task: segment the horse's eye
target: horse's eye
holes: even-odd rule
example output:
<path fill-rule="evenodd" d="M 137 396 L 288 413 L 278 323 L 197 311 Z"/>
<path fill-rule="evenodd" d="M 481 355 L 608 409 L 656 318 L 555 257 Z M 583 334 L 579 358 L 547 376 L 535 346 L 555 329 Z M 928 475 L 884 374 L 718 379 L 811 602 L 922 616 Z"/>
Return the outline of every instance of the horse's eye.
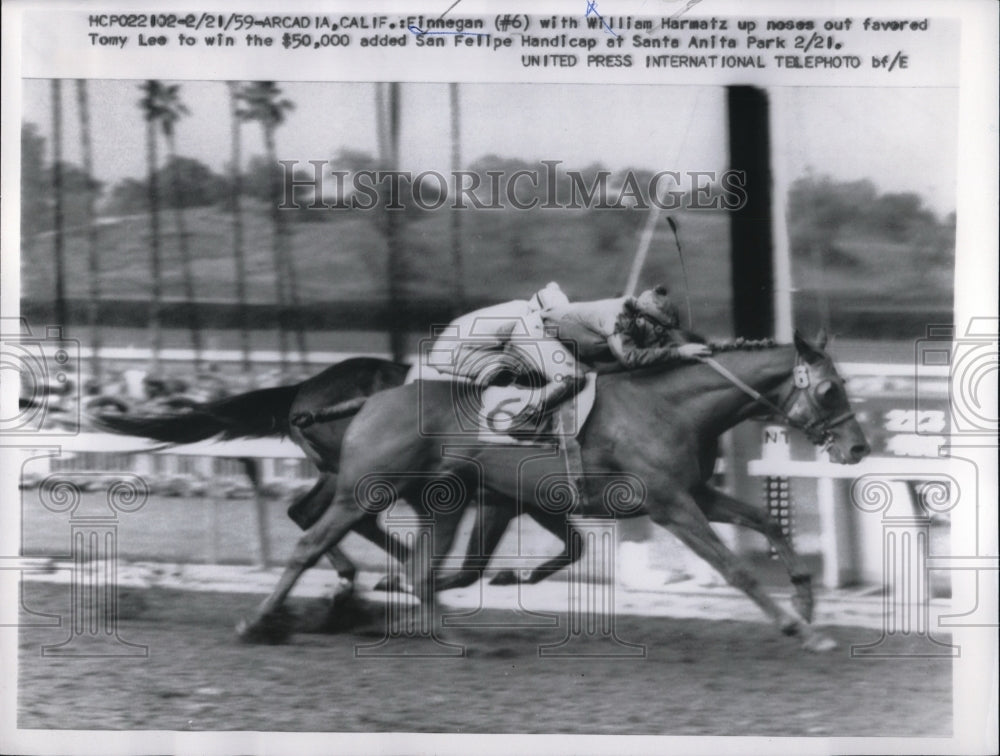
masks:
<path fill-rule="evenodd" d="M 822 382 L 817 386 L 816 393 L 817 400 L 825 406 L 829 406 L 836 402 L 839 394 L 839 387 L 832 381 L 827 380 Z"/>

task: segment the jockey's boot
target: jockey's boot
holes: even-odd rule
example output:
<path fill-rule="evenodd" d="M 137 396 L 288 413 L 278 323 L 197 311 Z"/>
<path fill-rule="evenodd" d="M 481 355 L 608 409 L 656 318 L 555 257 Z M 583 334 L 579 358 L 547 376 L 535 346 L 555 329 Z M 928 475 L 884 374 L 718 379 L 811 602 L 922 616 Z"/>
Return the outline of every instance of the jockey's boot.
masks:
<path fill-rule="evenodd" d="M 541 400 L 526 407 L 515 419 L 515 424 L 510 433 L 512 437 L 521 440 L 552 440 L 553 435 L 558 436 L 561 432 L 557 427 L 560 407 L 575 396 L 586 385 L 586 375 L 579 375 L 552 381 L 543 387 Z"/>
<path fill-rule="evenodd" d="M 559 436 L 559 441 L 566 468 L 568 481 L 573 485 L 577 495 L 576 512 L 581 515 L 590 510 L 588 496 L 584 474 L 581 446 L 575 437 L 567 432 Z M 561 420 L 557 421 L 561 424 Z"/>

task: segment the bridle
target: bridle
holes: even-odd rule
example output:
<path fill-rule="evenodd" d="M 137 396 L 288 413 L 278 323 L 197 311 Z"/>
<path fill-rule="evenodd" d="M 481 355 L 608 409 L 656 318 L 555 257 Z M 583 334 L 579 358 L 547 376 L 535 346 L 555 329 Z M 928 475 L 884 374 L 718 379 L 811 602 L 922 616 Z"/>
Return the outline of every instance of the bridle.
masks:
<path fill-rule="evenodd" d="M 773 402 L 761 393 L 747 384 L 710 356 L 695 358 L 710 367 L 735 386 L 774 414 L 780 417 L 791 427 L 801 430 L 814 445 L 826 448 L 833 442 L 833 429 L 855 417 L 855 412 L 848 410 L 833 417 L 823 417 L 823 411 L 810 390 L 811 380 L 808 368 L 801 356 L 797 354 L 796 363 L 792 371 L 793 379 L 789 390 L 778 403 Z M 814 419 L 804 422 L 793 417 L 787 408 L 794 404 L 800 394 L 805 396 L 809 406 L 813 411 Z"/>

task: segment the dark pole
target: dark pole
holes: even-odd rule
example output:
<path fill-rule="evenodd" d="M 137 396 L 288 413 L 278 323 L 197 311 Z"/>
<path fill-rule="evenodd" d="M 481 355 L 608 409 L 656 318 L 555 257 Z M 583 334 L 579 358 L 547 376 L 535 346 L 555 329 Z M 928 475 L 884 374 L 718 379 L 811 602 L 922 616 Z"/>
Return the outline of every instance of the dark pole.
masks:
<path fill-rule="evenodd" d="M 87 307 L 87 320 L 91 336 L 92 356 L 92 377 L 98 386 L 102 385 L 103 375 L 100 354 L 102 343 L 102 335 L 98 317 L 99 300 L 101 293 L 98 239 L 95 210 L 96 183 L 93 172 L 92 141 L 87 80 L 77 79 L 76 84 L 81 137 L 81 147 L 85 177 L 87 182 L 86 196 L 88 255 L 89 300 Z"/>
<path fill-rule="evenodd" d="M 247 304 L 247 274 L 244 245 L 243 220 L 241 206 L 242 185 L 241 130 L 241 119 L 239 103 L 240 84 L 236 82 L 227 82 L 230 102 L 231 136 L 231 203 L 233 218 L 233 252 L 236 271 L 236 294 L 239 310 L 239 327 L 243 369 L 246 375 L 251 376 L 249 320 Z"/>
<path fill-rule="evenodd" d="M 53 137 L 54 246 L 55 298 L 56 302 L 55 317 L 57 325 L 63 329 L 67 328 L 67 311 L 65 287 L 64 217 L 63 157 L 62 152 L 62 104 L 61 83 L 60 79 L 52 79 L 51 86 Z"/>
<path fill-rule="evenodd" d="M 735 336 L 755 339 L 772 337 L 774 333 L 774 280 L 772 264 L 772 180 L 770 166 L 769 117 L 768 99 L 763 89 L 747 86 L 729 86 L 727 92 L 730 169 L 744 172 L 747 201 L 745 206 L 733 212 L 731 222 L 731 263 L 733 332 Z"/>

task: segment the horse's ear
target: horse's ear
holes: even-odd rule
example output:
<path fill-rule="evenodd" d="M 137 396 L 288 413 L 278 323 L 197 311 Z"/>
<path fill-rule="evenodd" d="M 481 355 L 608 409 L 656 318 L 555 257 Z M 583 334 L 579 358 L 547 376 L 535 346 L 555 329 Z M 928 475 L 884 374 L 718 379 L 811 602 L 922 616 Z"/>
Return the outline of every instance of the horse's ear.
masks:
<path fill-rule="evenodd" d="M 794 344 L 799 355 L 808 363 L 812 363 L 817 362 L 823 359 L 822 353 L 817 351 L 797 330 L 794 333 Z"/>
<path fill-rule="evenodd" d="M 816 345 L 817 349 L 821 350 L 825 350 L 828 340 L 828 334 L 825 328 L 820 328 L 815 340 Z"/>

